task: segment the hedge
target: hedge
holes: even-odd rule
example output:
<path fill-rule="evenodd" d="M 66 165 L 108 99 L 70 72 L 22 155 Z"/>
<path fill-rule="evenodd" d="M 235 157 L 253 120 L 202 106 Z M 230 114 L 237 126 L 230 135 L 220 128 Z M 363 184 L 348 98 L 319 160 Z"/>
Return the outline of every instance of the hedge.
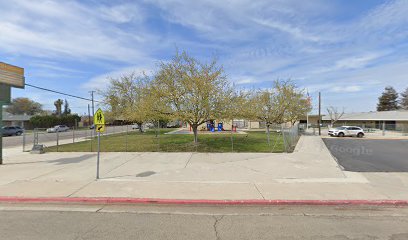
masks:
<path fill-rule="evenodd" d="M 81 119 L 78 115 L 75 114 L 73 115 L 69 114 L 71 115 L 61 115 L 63 116 L 50 115 L 42 116 L 38 115 L 31 118 L 30 121 L 31 125 L 35 128 L 48 128 L 53 127 L 56 125 L 65 125 L 69 127 L 74 127 L 76 122 L 77 124 L 79 121 L 80 123 Z"/>

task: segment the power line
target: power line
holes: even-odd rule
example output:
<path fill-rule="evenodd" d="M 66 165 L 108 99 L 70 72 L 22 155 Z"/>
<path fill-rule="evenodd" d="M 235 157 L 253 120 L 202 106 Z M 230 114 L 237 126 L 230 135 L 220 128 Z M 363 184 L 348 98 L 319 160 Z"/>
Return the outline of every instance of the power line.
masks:
<path fill-rule="evenodd" d="M 83 97 L 77 96 L 70 94 L 61 92 L 54 90 L 41 87 L 33 85 L 26 83 L 25 84 L 25 85 L 30 87 L 46 91 L 55 93 L 71 97 L 92 102 L 92 101 L 92 99 L 85 98 Z M 93 100 L 95 102 L 103 103 L 103 102 L 95 100 Z"/>

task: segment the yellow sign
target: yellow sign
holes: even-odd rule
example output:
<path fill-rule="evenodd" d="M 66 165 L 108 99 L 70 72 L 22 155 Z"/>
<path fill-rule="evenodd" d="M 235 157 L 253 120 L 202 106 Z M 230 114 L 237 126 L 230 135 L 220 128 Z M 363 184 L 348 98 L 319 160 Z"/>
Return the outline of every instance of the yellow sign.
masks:
<path fill-rule="evenodd" d="M 99 108 L 96 112 L 94 116 L 94 124 L 97 125 L 104 125 L 105 123 L 105 118 L 102 110 Z"/>
<path fill-rule="evenodd" d="M 24 72 L 24 68 L 22 68 L 8 64 L 1 62 L 0 63 L 0 83 L 2 83 L 15 87 L 24 88 L 25 84 Z"/>
<path fill-rule="evenodd" d="M 95 126 L 96 132 L 105 132 L 105 125 L 95 125 L 96 127 Z"/>

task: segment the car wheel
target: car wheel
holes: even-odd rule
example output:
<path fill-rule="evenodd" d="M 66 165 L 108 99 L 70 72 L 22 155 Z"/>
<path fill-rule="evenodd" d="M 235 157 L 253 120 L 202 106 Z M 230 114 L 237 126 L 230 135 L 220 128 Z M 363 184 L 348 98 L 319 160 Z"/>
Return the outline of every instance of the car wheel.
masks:
<path fill-rule="evenodd" d="M 359 138 L 361 138 L 365 135 L 362 133 L 358 133 L 357 136 Z"/>
<path fill-rule="evenodd" d="M 17 132 L 16 135 L 18 136 L 22 135 L 22 132 Z"/>
<path fill-rule="evenodd" d="M 344 133 L 340 132 L 338 135 L 338 137 L 344 137 L 346 135 Z"/>

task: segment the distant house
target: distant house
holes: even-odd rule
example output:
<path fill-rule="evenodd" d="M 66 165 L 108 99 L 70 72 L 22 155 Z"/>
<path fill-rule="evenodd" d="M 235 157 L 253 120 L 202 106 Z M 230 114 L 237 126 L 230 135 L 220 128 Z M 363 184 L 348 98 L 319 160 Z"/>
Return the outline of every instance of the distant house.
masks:
<path fill-rule="evenodd" d="M 32 116 L 30 115 L 14 115 L 3 111 L 3 117 L 2 115 L 3 122 L 3 126 L 19 126 L 26 129 L 30 129 L 31 127 L 30 122 L 29 122 Z"/>

